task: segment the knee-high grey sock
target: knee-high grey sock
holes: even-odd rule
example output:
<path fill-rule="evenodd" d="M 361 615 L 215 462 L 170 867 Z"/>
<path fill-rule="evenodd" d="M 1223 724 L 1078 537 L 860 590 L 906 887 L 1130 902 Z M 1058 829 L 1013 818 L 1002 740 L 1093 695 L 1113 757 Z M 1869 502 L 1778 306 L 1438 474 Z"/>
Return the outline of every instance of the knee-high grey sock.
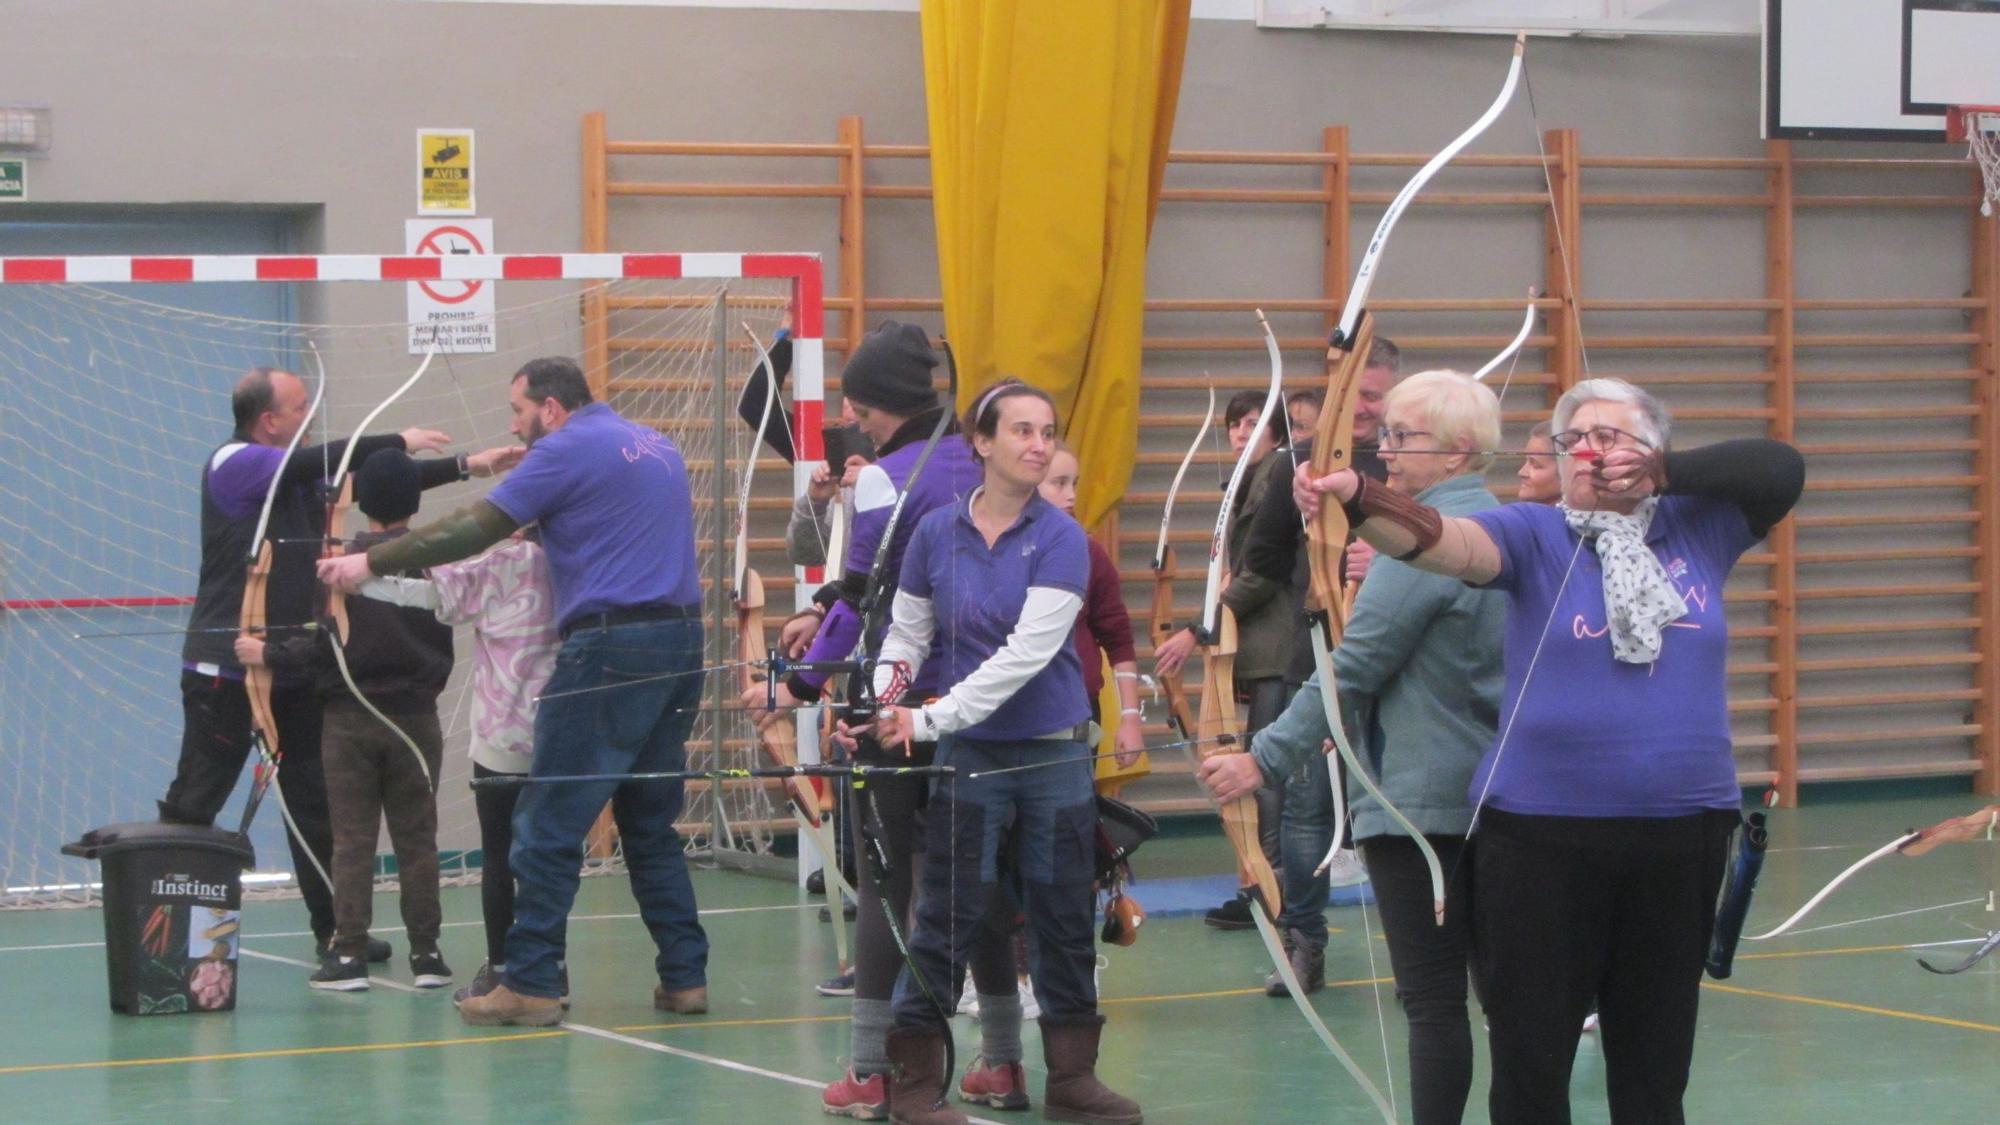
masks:
<path fill-rule="evenodd" d="M 886 1037 L 892 1025 L 891 1002 L 886 1000 L 872 1000 L 856 998 L 852 1002 L 850 1026 L 850 1045 L 851 1067 L 855 1074 L 862 1077 L 889 1073 L 891 1066 L 886 1053 Z"/>
<path fill-rule="evenodd" d="M 1022 1008 L 1017 991 L 999 995 L 979 994 L 979 1019 L 982 1043 L 982 1054 L 987 1064 L 992 1065 L 1022 1062 L 1023 1055 L 1021 1040 Z"/>

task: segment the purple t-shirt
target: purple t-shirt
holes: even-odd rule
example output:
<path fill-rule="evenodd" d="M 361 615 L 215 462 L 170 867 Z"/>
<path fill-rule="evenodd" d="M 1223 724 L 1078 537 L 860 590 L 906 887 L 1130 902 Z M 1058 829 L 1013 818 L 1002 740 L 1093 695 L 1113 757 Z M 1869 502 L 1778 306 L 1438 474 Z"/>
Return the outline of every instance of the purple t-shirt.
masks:
<path fill-rule="evenodd" d="M 1051 588 L 1085 596 L 1090 567 L 1085 533 L 1073 519 L 1035 495 L 1016 522 L 989 548 L 970 515 L 970 498 L 930 513 L 919 523 L 905 552 L 900 580 L 900 589 L 932 601 L 936 630 L 929 664 L 940 668 L 939 688 L 947 691 L 972 673 L 1004 645 L 1019 619 L 1029 586 Z M 961 736 L 1002 741 L 1026 740 L 1075 726 L 1089 718 L 1090 710 L 1074 645 L 1063 643 L 1050 661 L 986 719 L 958 732 Z"/>
<path fill-rule="evenodd" d="M 1713 808 L 1738 808 L 1741 802 L 1727 715 L 1727 632 L 1722 593 L 1733 563 L 1755 541 L 1740 508 L 1729 502 L 1689 496 L 1667 496 L 1657 507 L 1646 539 L 1687 607 L 1687 614 L 1665 629 L 1659 660 L 1643 666 L 1614 660 L 1606 623 L 1601 564 L 1592 544 L 1580 544 L 1557 507 L 1520 503 L 1471 514 L 1499 547 L 1503 567 L 1490 586 L 1510 594 L 1504 645 L 1506 681 L 1497 745 L 1484 756 L 1470 784 L 1469 800 L 1518 814 L 1617 817 L 1671 817 Z"/>
<path fill-rule="evenodd" d="M 539 520 L 556 602 L 556 621 L 564 627 L 582 615 L 645 605 L 697 605 L 701 597 L 687 469 L 675 444 L 657 431 L 622 418 L 606 404 L 592 403 L 573 413 L 561 428 L 544 436 L 487 499 L 520 525 Z"/>

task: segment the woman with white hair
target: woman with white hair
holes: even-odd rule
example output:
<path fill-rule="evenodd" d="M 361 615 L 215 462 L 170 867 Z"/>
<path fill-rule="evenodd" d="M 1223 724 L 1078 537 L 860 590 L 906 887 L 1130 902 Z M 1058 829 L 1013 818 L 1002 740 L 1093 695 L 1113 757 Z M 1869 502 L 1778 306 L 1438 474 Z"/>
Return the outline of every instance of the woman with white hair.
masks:
<path fill-rule="evenodd" d="M 1519 503 L 1457 518 L 1346 473 L 1294 478 L 1300 508 L 1315 513 L 1324 496 L 1343 504 L 1358 532 L 1383 554 L 1508 595 L 1501 732 L 1472 780 L 1474 970 L 1491 1030 L 1491 1121 L 1555 1125 L 1570 1120 L 1567 1094 L 1579 1023 L 1598 998 L 1612 1121 L 1679 1122 L 1693 1048 L 1701 970 L 1740 796 L 1727 717 L 1724 583 L 1737 558 L 1790 512 L 1804 486 L 1804 461 L 1789 445 L 1756 438 L 1669 453 L 1670 417 L 1654 397 L 1619 379 L 1589 379 L 1562 395 L 1551 422 L 1564 497 L 1558 507 Z"/>
<path fill-rule="evenodd" d="M 1380 556 L 1371 565 L 1333 659 L 1344 726 L 1383 792 L 1423 833 L 1452 875 L 1446 894 L 1445 925 L 1436 925 L 1429 872 L 1415 841 L 1356 782 L 1348 781 L 1353 831 L 1380 908 L 1398 998 L 1407 1017 L 1413 1120 L 1420 1125 L 1459 1122 L 1472 1084 L 1473 1048 L 1467 1012 L 1467 976 L 1470 933 L 1466 869 L 1458 862 L 1472 817 L 1466 794 L 1475 768 L 1494 740 L 1502 681 L 1501 638 L 1506 609 L 1504 596 Z M 1461 518 L 1499 506 L 1482 479 L 1500 435 L 1499 405 L 1491 389 L 1458 372 L 1439 370 L 1411 375 L 1389 393 L 1378 445 L 1389 491 L 1448 516 Z M 1248 753 L 1214 755 L 1203 762 L 1199 775 L 1222 802 L 1292 774 L 1331 738 L 1317 675 L 1298 691 L 1281 717 L 1253 737 Z"/>

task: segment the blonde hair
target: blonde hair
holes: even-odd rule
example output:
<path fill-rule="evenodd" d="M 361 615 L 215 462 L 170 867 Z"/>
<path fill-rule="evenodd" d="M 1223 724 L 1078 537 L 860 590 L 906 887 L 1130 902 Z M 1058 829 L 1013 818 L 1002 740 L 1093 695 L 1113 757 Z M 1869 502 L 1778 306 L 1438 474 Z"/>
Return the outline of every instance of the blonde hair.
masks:
<path fill-rule="evenodd" d="M 1492 463 L 1500 436 L 1500 411 L 1497 397 L 1489 387 L 1460 372 L 1445 368 L 1415 373 L 1391 388 L 1384 401 L 1385 413 L 1403 404 L 1421 411 L 1426 420 L 1425 426 L 1441 447 L 1459 449 L 1469 454 L 1463 472 L 1481 473 Z"/>

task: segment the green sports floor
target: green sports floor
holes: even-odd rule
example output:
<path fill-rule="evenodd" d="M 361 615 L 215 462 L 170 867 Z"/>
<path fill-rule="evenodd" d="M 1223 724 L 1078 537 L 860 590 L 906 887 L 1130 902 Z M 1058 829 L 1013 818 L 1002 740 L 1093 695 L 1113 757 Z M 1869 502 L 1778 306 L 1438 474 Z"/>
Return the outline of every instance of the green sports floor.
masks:
<path fill-rule="evenodd" d="M 809 986 L 832 971 L 831 946 L 813 900 L 779 881 L 701 869 L 694 876 L 712 946 L 708 1016 L 664 1018 L 650 1007 L 652 951 L 622 879 L 587 879 L 570 929 L 574 1021 L 548 1030 L 466 1028 L 456 1017 L 447 993 L 412 990 L 399 929 L 378 929 L 398 950 L 369 993 L 317 994 L 304 986 L 311 948 L 296 901 L 255 902 L 246 907 L 239 1009 L 232 1014 L 126 1018 L 108 1010 L 97 911 L 7 912 L 0 922 L 0 1120 L 28 1122 L 636 1121 L 761 1123 L 822 1121 L 817 1090 L 844 1066 L 846 1001 L 819 997 Z M 1992 844 L 1882 860 L 1843 886 L 1792 935 L 1743 951 L 1731 982 L 1705 984 L 1696 1062 L 1687 1107 L 1690 1122 L 2000 1122 L 2000 955 L 1955 978 L 1920 971 L 1915 957 L 1955 963 L 2000 917 L 1983 910 L 2000 864 Z M 1101 1070 L 1116 1087 L 1141 1099 L 1151 1123 L 1378 1120 L 1288 1001 L 1263 997 L 1261 944 L 1253 933 L 1217 933 L 1192 916 L 1150 920 L 1137 947 L 1110 950 L 1102 981 L 1108 1025 Z M 1965 797 L 1830 802 L 1773 816 L 1773 841 L 1749 927 L 1769 928 L 1837 872 L 1904 829 L 1973 811 L 1981 802 Z M 1333 910 L 1327 990 L 1315 997 L 1318 1010 L 1373 1074 L 1403 1073 L 1401 1021 L 1386 981 L 1386 952 L 1356 906 Z M 1137 859 L 1143 879 L 1217 874 L 1229 863 L 1219 834 L 1157 839 Z M 484 950 L 475 888 L 447 890 L 444 951 L 464 982 Z M 1601 1054 L 1588 1036 L 1579 1047 L 1573 1098 L 1577 1121 L 1605 1121 Z M 1468 1121 L 1482 1121 L 1486 1068 L 1482 1044 Z M 959 1018 L 960 1059 L 976 1051 L 976 1025 Z M 1039 1049 L 1029 1028 L 1031 1091 L 1040 1100 Z M 377 921 L 395 921 L 393 897 L 382 898 Z M 1394 1066 L 1385 1067 L 1381 1013 Z M 986 1116 L 1038 1122 L 1033 1112 Z"/>

